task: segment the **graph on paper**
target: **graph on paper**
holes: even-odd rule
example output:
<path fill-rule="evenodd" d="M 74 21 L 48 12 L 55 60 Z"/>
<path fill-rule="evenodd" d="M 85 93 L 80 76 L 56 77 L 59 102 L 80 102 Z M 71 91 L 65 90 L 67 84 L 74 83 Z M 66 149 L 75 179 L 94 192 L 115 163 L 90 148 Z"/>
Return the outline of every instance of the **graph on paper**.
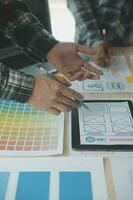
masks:
<path fill-rule="evenodd" d="M 132 145 L 133 143 L 133 119 L 130 108 L 128 104 L 128 102 L 106 102 L 102 101 L 104 102 L 86 102 L 86 104 L 89 108 L 90 110 L 84 109 L 86 108 L 81 107 L 78 112 L 79 116 L 80 137 L 80 141 L 82 145 L 87 144 L 92 145 L 96 144 L 101 145 L 107 145 L 114 144 L 112 145 L 119 144 L 127 144 Z"/>
<path fill-rule="evenodd" d="M 0 101 L 0 155 L 10 155 L 8 154 L 15 155 L 50 155 L 62 153 L 63 142 L 64 122 L 64 115 L 62 114 L 58 116 L 58 117 L 36 109 L 26 104 L 17 103 L 12 101 Z"/>
<path fill-rule="evenodd" d="M 113 56 L 111 66 L 106 68 L 101 68 L 102 72 L 103 70 L 103 75 L 100 80 L 91 80 L 87 79 L 87 80 L 81 82 L 79 81 L 74 81 L 72 85 L 73 88 L 81 92 L 85 93 L 89 92 L 90 93 L 94 93 L 115 92 L 113 93 L 129 92 L 129 93 L 133 92 L 133 84 L 129 83 L 128 84 L 127 77 L 132 75 L 131 74 L 131 73 L 129 69 L 128 70 L 128 65 L 124 56 Z M 90 62 L 92 65 L 99 68 L 100 67 L 93 62 Z"/>

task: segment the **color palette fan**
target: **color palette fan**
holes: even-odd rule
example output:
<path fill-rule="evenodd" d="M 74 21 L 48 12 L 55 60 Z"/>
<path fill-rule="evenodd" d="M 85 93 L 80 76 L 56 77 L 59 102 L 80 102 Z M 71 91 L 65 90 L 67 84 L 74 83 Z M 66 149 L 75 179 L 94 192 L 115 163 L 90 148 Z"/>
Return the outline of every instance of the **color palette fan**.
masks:
<path fill-rule="evenodd" d="M 60 114 L 59 116 L 55 116 L 46 112 L 41 111 L 34 108 L 26 104 L 17 103 L 12 101 L 0 101 L 0 155 L 49 155 L 60 154 L 62 153 L 63 145 L 64 122 L 64 114 Z"/>

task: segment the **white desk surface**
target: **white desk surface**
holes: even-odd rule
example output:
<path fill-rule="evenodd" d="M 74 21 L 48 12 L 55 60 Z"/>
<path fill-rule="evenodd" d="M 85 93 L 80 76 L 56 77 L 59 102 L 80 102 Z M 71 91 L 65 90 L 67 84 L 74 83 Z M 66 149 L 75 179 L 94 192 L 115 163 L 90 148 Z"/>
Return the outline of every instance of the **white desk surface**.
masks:
<path fill-rule="evenodd" d="M 114 158 L 121 157 L 132 157 L 133 159 L 133 152 L 93 152 L 84 152 L 76 151 L 72 150 L 71 145 L 71 115 L 70 113 L 66 113 L 65 116 L 65 124 L 64 143 L 64 148 L 63 155 L 56 156 L 59 157 L 57 158 L 64 156 L 70 157 L 72 156 L 81 157 L 79 156 L 88 157 L 93 157 L 95 156 L 104 158 L 108 157 L 106 158 L 116 157 Z M 100 98 L 107 99 L 129 99 L 133 99 L 133 94 L 126 93 L 122 94 L 107 94 L 103 93 L 105 94 L 84 94 L 85 99 L 102 99 Z M 133 48 L 113 48 L 112 51 L 113 55 L 124 54 L 126 57 L 129 68 L 132 72 L 133 74 L 133 62 L 132 64 L 129 58 L 129 55 L 133 55 Z M 107 169 L 106 166 L 108 167 L 108 161 L 105 161 L 105 166 L 105 170 L 108 182 L 110 182 L 108 185 L 109 196 L 109 200 L 115 200 L 115 193 L 113 184 L 111 176 L 108 170 L 106 170 Z M 55 155 L 54 158 L 56 157 Z"/>

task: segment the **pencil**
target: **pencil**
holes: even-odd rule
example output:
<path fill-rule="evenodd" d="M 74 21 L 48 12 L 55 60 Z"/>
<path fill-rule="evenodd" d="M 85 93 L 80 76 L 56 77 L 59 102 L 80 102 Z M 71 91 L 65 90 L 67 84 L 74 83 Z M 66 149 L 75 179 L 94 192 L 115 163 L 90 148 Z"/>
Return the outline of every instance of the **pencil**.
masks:
<path fill-rule="evenodd" d="M 83 106 L 83 107 L 91 112 L 90 108 L 82 101 L 80 101 L 81 106 Z"/>
<path fill-rule="evenodd" d="M 96 76 L 96 73 L 94 72 L 89 72 L 83 65 L 82 68 L 83 70 L 91 75 Z"/>

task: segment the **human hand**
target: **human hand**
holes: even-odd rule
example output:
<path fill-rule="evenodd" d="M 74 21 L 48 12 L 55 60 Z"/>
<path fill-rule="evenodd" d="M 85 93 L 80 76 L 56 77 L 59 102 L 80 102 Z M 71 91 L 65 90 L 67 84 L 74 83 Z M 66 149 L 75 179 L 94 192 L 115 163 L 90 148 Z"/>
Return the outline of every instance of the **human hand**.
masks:
<path fill-rule="evenodd" d="M 29 99 L 27 103 L 37 108 L 51 113 L 57 115 L 61 112 L 64 112 L 69 111 L 73 108 L 77 108 L 80 107 L 80 103 L 79 102 L 84 99 L 83 98 L 82 95 L 70 88 L 68 88 L 72 85 L 66 80 L 62 77 L 56 77 L 56 80 L 53 79 L 48 77 L 45 75 L 39 75 L 35 77 L 35 82 L 31 97 Z"/>
<path fill-rule="evenodd" d="M 102 74 L 102 71 L 96 68 L 87 62 L 82 59 L 79 55 L 79 51 L 88 55 L 93 55 L 94 51 L 83 46 L 75 43 L 65 43 L 61 42 L 63 43 L 59 43 L 54 47 L 50 50 L 46 57 L 50 63 L 51 62 L 54 65 L 57 70 L 61 72 L 70 80 L 84 80 L 88 78 L 95 79 L 99 79 Z M 85 67 L 85 71 L 84 69 Z"/>
<path fill-rule="evenodd" d="M 101 42 L 103 43 L 99 43 L 95 48 L 95 52 L 93 56 L 94 61 L 99 65 L 103 67 L 110 66 L 111 62 L 111 54 L 108 47 L 107 42 Z"/>

